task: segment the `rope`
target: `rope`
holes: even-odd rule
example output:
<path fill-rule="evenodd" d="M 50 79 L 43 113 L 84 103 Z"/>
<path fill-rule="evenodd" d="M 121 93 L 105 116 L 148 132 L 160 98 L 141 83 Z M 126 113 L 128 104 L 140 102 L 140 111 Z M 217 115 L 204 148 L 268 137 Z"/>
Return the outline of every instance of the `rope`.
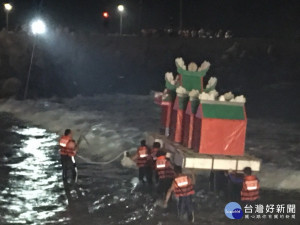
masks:
<path fill-rule="evenodd" d="M 108 161 L 104 162 L 96 162 L 89 160 L 91 159 L 86 158 L 79 154 L 75 154 L 85 162 L 89 164 L 98 165 L 106 165 L 111 163 L 115 161 L 122 156 L 125 156 L 126 158 L 126 153 L 130 152 L 131 151 L 134 151 L 132 150 L 128 151 L 125 151 L 119 154 L 114 158 Z M 82 140 L 82 139 L 86 141 L 85 142 L 89 145 L 90 145 L 88 141 L 85 136 L 85 134 L 84 136 L 82 131 L 81 133 L 78 140 L 77 139 L 77 143 L 76 141 L 78 148 L 80 144 Z M 92 128 L 90 128 L 86 131 L 88 131 Z"/>
<path fill-rule="evenodd" d="M 95 162 L 88 159 L 78 154 L 77 155 L 77 156 L 87 163 L 95 165 L 106 165 L 111 163 L 115 161 L 119 158 L 124 155 L 124 152 L 121 153 L 114 158 L 108 161 L 104 162 Z"/>

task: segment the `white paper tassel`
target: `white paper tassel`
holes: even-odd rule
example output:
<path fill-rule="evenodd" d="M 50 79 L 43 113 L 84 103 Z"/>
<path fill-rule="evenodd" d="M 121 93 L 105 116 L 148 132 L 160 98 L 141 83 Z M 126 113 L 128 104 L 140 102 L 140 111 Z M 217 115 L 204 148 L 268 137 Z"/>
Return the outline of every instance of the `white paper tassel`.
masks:
<path fill-rule="evenodd" d="M 215 99 L 214 95 L 212 94 L 207 93 L 203 92 L 200 94 L 199 95 L 199 99 L 202 100 L 209 100 L 214 101 Z"/>
<path fill-rule="evenodd" d="M 217 98 L 217 97 L 219 94 L 215 89 L 211 91 L 210 90 L 209 95 L 211 95 L 215 98 L 213 99 Z"/>
<path fill-rule="evenodd" d="M 211 77 L 209 80 L 207 86 L 206 84 L 206 89 L 207 89 L 214 86 L 217 82 L 217 78 L 215 77 Z"/>
<path fill-rule="evenodd" d="M 222 95 L 219 97 L 219 101 L 225 101 L 225 99 L 224 95 Z"/>
<path fill-rule="evenodd" d="M 189 95 L 188 94 L 188 93 L 184 87 L 180 86 L 176 89 L 176 91 L 177 95 L 181 97 Z"/>
<path fill-rule="evenodd" d="M 199 91 L 194 89 L 189 92 L 189 96 L 191 101 L 194 100 L 196 100 L 199 96 Z"/>
<path fill-rule="evenodd" d="M 209 68 L 211 64 L 207 61 L 204 61 L 198 69 L 198 71 L 202 71 L 208 69 Z"/>
<path fill-rule="evenodd" d="M 174 77 L 172 72 L 166 72 L 165 75 L 165 79 L 170 83 L 173 85 L 175 85 L 175 82 Z"/>
<path fill-rule="evenodd" d="M 229 101 L 234 98 L 234 96 L 231 91 L 224 94 L 224 96 L 225 100 L 228 101 Z"/>
<path fill-rule="evenodd" d="M 190 91 L 189 94 L 190 97 L 198 97 L 199 95 L 199 91 L 194 89 Z"/>
<path fill-rule="evenodd" d="M 175 61 L 178 65 L 179 66 L 184 70 L 186 70 L 186 66 L 183 59 L 180 57 L 178 58 L 176 58 Z"/>
<path fill-rule="evenodd" d="M 231 102 L 237 102 L 242 103 L 246 103 L 246 99 L 243 95 L 239 95 L 241 96 L 238 96 L 231 100 Z"/>

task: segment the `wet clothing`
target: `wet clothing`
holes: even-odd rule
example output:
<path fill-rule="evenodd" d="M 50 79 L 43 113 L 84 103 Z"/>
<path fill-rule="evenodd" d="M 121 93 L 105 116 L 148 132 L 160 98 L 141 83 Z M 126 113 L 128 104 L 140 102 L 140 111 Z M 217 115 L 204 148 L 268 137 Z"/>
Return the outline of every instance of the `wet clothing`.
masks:
<path fill-rule="evenodd" d="M 140 182 L 144 183 L 145 182 L 144 179 L 145 176 L 148 184 L 152 184 L 152 168 L 150 166 L 146 166 L 144 167 L 139 167 L 139 178 Z"/>
<path fill-rule="evenodd" d="M 173 169 L 169 160 L 167 160 L 165 156 L 159 156 L 156 161 L 156 169 L 158 176 L 159 180 L 158 182 L 158 186 L 157 190 L 158 194 L 165 195 L 170 187 L 171 187 L 173 180 L 175 176 L 175 173 Z"/>
<path fill-rule="evenodd" d="M 258 199 L 259 197 L 259 182 L 256 176 L 252 175 L 248 175 L 250 176 L 245 176 L 243 181 L 243 185 L 241 193 L 241 201 L 254 201 Z"/>
<path fill-rule="evenodd" d="M 72 180 L 76 182 L 77 180 L 77 168 L 75 160 L 76 150 L 76 146 L 75 141 L 68 136 L 64 136 L 59 140 L 62 169 L 63 170 L 62 172 L 63 180 L 67 180 L 68 178 L 68 171 L 72 170 Z"/>
<path fill-rule="evenodd" d="M 243 174 L 237 174 L 229 173 L 228 176 L 229 180 L 233 182 L 234 183 L 243 183 Z"/>
<path fill-rule="evenodd" d="M 238 200 L 239 202 L 241 198 L 240 194 L 242 189 L 243 179 L 244 175 L 242 174 L 229 173 L 228 176 L 228 194 L 229 200 L 237 202 Z"/>
<path fill-rule="evenodd" d="M 192 195 L 188 195 L 190 196 L 185 196 L 179 197 L 178 204 L 177 203 L 178 215 L 181 220 L 182 220 L 185 214 L 186 213 L 187 213 L 189 222 L 194 220 L 194 209 L 193 204 Z"/>
<path fill-rule="evenodd" d="M 157 188 L 157 193 L 160 197 L 164 198 L 165 196 L 172 184 L 173 180 L 172 178 L 167 178 L 165 179 L 159 179 L 158 185 Z"/>
<path fill-rule="evenodd" d="M 69 176 L 68 173 L 70 170 L 72 174 L 72 180 L 75 181 L 77 180 L 77 168 L 75 160 L 73 156 L 61 155 L 61 161 L 62 167 L 63 173 L 62 171 L 63 180 L 67 180 Z"/>
<path fill-rule="evenodd" d="M 156 164 L 157 156 L 159 155 L 166 154 L 163 151 L 158 148 L 152 148 L 151 150 L 152 164 L 152 168 L 154 171 L 153 170 L 154 174 L 154 177 L 157 184 L 159 181 L 159 177 L 158 173 L 156 169 Z"/>
<path fill-rule="evenodd" d="M 144 178 L 145 176 L 148 184 L 152 184 L 152 169 L 151 155 L 149 150 L 147 146 L 140 146 L 137 150 L 137 165 L 139 169 L 139 178 L 140 182 L 144 183 Z"/>
<path fill-rule="evenodd" d="M 177 198 L 178 196 L 178 203 L 177 205 L 179 217 L 181 220 L 187 212 L 189 222 L 190 221 L 193 221 L 194 217 L 194 211 L 192 199 L 193 194 L 195 193 L 193 185 L 191 180 L 188 176 L 184 175 L 181 175 L 174 179 L 175 187 L 174 192 L 176 196 Z"/>

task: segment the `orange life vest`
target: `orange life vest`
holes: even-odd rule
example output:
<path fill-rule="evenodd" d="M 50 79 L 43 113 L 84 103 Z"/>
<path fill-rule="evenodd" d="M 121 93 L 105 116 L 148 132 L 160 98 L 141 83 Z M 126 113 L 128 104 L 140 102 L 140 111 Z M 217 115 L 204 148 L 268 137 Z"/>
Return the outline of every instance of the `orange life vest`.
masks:
<path fill-rule="evenodd" d="M 243 187 L 241 191 L 241 200 L 244 201 L 254 201 L 258 199 L 259 197 L 259 182 L 256 176 L 252 175 L 248 176 L 245 176 L 244 179 L 243 183 Z"/>
<path fill-rule="evenodd" d="M 139 167 L 143 167 L 147 165 L 148 163 L 149 156 L 148 153 L 148 148 L 145 146 L 140 146 L 137 151 L 138 156 L 137 161 L 137 166 Z"/>
<path fill-rule="evenodd" d="M 74 140 L 71 140 L 67 145 L 68 152 L 68 156 L 75 156 L 76 155 L 76 151 L 75 148 L 76 150 L 76 145 Z"/>
<path fill-rule="evenodd" d="M 68 136 L 64 136 L 60 139 L 59 143 L 60 147 L 60 154 L 62 155 L 75 156 L 76 154 L 75 148 L 76 146 L 74 141 Z"/>
<path fill-rule="evenodd" d="M 175 187 L 174 192 L 176 196 L 176 197 L 180 197 L 187 196 L 195 194 L 194 188 L 190 178 L 189 177 L 185 175 L 182 175 L 174 179 L 175 185 Z"/>
<path fill-rule="evenodd" d="M 175 176 L 174 170 L 173 170 L 171 166 L 170 161 L 167 160 L 165 156 L 161 156 L 157 158 L 156 163 L 156 169 L 158 173 L 159 179 L 174 178 Z"/>
<path fill-rule="evenodd" d="M 161 156 L 157 158 L 156 163 L 156 168 L 157 170 L 162 169 L 164 169 L 166 166 L 166 161 L 167 161 L 165 156 Z"/>

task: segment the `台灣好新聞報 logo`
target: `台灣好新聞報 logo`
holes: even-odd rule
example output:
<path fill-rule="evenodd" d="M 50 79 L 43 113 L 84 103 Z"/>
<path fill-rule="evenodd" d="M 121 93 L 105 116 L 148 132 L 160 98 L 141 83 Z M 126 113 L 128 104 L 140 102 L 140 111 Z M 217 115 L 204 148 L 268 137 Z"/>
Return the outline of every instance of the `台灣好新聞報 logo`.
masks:
<path fill-rule="evenodd" d="M 224 211 L 226 216 L 230 219 L 241 219 L 243 216 L 243 212 L 241 207 L 238 203 L 234 202 L 229 202 L 231 203 L 228 203 L 225 207 Z"/>

